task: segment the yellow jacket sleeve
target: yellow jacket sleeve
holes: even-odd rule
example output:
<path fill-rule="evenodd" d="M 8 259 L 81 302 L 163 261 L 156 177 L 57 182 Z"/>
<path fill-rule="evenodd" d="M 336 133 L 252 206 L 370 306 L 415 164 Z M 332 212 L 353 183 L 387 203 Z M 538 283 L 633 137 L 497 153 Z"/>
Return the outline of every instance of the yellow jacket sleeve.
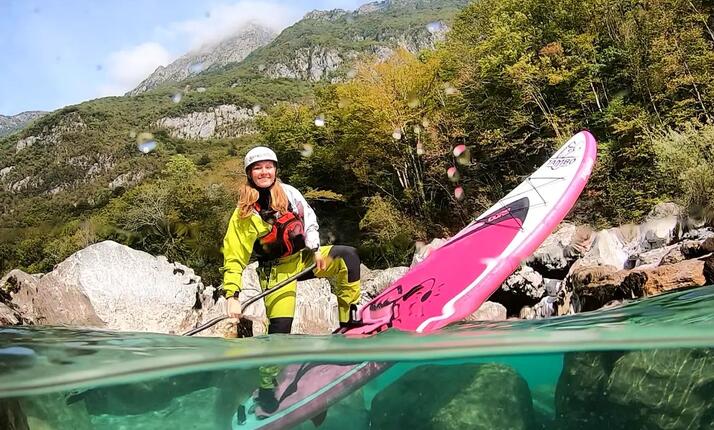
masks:
<path fill-rule="evenodd" d="M 223 286 L 226 297 L 231 297 L 236 292 L 241 290 L 242 286 L 242 274 L 250 259 L 255 241 L 266 234 L 270 231 L 270 225 L 266 223 L 256 214 L 250 216 L 242 219 L 237 208 L 232 215 L 224 238 L 223 247 L 224 264 L 222 268 L 223 274 Z"/>

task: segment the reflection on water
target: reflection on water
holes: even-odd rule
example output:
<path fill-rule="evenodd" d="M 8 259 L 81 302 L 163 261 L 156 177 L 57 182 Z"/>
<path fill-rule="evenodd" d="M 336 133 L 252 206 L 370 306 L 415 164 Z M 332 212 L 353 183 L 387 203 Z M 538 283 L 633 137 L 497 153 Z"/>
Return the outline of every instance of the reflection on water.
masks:
<path fill-rule="evenodd" d="M 258 386 L 258 365 L 271 363 L 388 361 L 393 367 L 331 408 L 319 429 L 447 429 L 553 429 L 714 428 L 714 334 L 711 311 L 714 300 L 714 287 L 665 295 L 618 308 L 550 320 L 463 324 L 428 337 L 395 332 L 364 339 L 347 339 L 340 337 L 281 336 L 231 340 L 29 327 L 0 328 L 0 428 L 134 429 L 177 428 L 205 429 L 228 428 L 236 406 L 249 397 Z M 297 428 L 316 428 L 308 421 Z"/>

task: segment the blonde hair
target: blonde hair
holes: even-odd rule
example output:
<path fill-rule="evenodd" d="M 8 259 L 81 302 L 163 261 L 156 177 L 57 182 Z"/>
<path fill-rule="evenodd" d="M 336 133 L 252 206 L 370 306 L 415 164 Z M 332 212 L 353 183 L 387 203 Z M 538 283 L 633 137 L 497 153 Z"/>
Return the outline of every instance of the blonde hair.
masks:
<path fill-rule="evenodd" d="M 239 200 L 237 205 L 239 212 L 241 218 L 248 218 L 253 212 L 254 206 L 260 196 L 258 190 L 247 181 L 239 187 Z M 283 213 L 288 212 L 288 198 L 280 180 L 281 179 L 276 178 L 275 182 L 270 189 L 271 199 L 271 208 L 276 211 Z"/>

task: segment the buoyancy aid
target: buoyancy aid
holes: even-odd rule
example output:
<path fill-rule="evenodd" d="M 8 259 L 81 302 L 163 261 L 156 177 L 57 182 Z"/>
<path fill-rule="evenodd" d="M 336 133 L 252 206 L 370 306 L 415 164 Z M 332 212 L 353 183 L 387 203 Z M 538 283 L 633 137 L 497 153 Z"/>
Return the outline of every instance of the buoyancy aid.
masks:
<path fill-rule="evenodd" d="M 254 245 L 254 251 L 259 261 L 269 261 L 288 256 L 293 254 L 305 248 L 305 234 L 303 221 L 299 216 L 294 213 L 290 204 L 288 206 L 288 211 L 284 213 L 280 213 L 268 207 L 268 209 L 261 209 L 259 203 L 255 203 L 255 209 L 264 221 L 272 225 L 271 231 L 257 240 Z"/>

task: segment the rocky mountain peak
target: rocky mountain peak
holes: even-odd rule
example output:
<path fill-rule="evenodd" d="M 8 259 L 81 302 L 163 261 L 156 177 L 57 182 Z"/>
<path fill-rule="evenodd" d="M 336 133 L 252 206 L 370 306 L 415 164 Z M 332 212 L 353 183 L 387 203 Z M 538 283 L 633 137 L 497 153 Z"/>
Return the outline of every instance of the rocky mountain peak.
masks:
<path fill-rule="evenodd" d="M 308 20 L 312 19 L 317 20 L 333 21 L 338 19 L 344 16 L 349 14 L 350 12 L 340 9 L 329 10 L 331 11 L 314 10 L 309 12 L 304 16 L 303 20 Z"/>
<path fill-rule="evenodd" d="M 167 82 L 178 82 L 208 69 L 242 61 L 247 56 L 254 50 L 271 42 L 278 35 L 273 30 L 255 23 L 251 23 L 243 27 L 233 35 L 216 44 L 204 46 L 182 56 L 166 67 L 160 66 L 146 79 L 125 95 L 136 95 L 147 91 Z"/>
<path fill-rule="evenodd" d="M 31 121 L 44 115 L 48 112 L 40 111 L 27 111 L 11 116 L 0 115 L 0 137 L 14 132 L 21 129 Z"/>

